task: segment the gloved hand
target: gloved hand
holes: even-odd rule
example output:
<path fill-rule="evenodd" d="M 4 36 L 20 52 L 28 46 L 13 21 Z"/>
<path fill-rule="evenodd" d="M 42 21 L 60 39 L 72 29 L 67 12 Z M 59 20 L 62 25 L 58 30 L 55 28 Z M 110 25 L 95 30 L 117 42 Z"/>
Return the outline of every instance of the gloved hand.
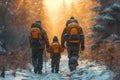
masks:
<path fill-rule="evenodd" d="M 46 48 L 50 48 L 50 45 L 48 44 L 47 43 Z"/>
<path fill-rule="evenodd" d="M 81 50 L 84 51 L 85 47 L 83 46 L 81 46 Z"/>
<path fill-rule="evenodd" d="M 46 46 L 46 48 L 49 48 L 49 46 Z"/>
<path fill-rule="evenodd" d="M 46 48 L 46 51 L 50 53 L 51 53 L 51 49 L 50 48 Z"/>

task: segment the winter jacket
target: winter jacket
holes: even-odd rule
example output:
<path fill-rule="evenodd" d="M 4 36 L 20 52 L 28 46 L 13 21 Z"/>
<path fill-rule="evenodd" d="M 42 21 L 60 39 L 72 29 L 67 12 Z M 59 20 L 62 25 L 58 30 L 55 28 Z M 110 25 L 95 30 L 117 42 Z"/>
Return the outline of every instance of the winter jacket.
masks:
<path fill-rule="evenodd" d="M 44 49 L 46 44 L 46 47 L 49 47 L 49 43 L 47 33 L 46 32 L 40 25 L 33 23 L 31 27 L 31 28 L 35 27 L 39 28 L 42 33 L 41 32 L 42 38 L 41 40 L 40 38 L 40 42 L 42 42 L 42 45 L 38 47 L 33 47 L 31 46 L 32 49 Z M 30 34 L 29 40 L 30 38 L 30 44 L 32 39 L 31 35 Z"/>

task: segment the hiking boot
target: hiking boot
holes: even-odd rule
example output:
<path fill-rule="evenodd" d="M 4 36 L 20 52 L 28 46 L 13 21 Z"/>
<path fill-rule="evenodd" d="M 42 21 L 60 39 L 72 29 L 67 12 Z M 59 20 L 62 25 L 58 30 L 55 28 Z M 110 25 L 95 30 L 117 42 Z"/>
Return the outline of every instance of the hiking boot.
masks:
<path fill-rule="evenodd" d="M 58 71 L 55 71 L 55 73 L 58 73 Z"/>
<path fill-rule="evenodd" d="M 53 68 L 51 72 L 54 73 L 54 69 Z"/>
<path fill-rule="evenodd" d="M 34 68 L 34 72 L 36 75 L 37 71 L 37 68 Z"/>
<path fill-rule="evenodd" d="M 42 74 L 42 71 L 38 71 L 38 74 Z"/>

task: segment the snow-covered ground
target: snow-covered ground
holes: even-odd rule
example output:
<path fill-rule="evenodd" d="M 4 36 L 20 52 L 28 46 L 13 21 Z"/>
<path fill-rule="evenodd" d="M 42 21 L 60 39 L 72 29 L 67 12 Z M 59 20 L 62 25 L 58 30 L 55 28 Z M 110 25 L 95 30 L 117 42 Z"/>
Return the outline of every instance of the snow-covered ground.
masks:
<path fill-rule="evenodd" d="M 0 80 L 113 80 L 114 76 L 115 76 L 114 73 L 106 69 L 106 66 L 97 64 L 94 62 L 92 62 L 88 60 L 80 60 L 79 58 L 79 67 L 78 65 L 77 70 L 72 72 L 71 74 L 68 67 L 68 59 L 66 55 L 63 55 L 61 58 L 60 66 L 60 70 L 59 74 L 51 73 L 51 65 L 50 61 L 52 60 L 50 60 L 46 62 L 46 67 L 44 62 L 43 74 L 42 75 L 36 74 L 35 74 L 32 72 L 28 70 L 22 70 L 18 69 L 16 75 L 16 76 L 15 78 L 12 74 L 11 75 L 12 71 L 6 71 L 6 73 L 5 78 L 0 78 Z M 34 68 L 29 64 L 29 66 L 32 70 Z"/>

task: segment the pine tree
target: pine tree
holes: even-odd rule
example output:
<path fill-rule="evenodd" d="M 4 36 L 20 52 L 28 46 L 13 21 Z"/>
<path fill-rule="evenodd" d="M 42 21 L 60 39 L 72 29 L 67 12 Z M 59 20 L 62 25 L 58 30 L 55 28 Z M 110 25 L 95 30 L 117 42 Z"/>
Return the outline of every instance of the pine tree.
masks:
<path fill-rule="evenodd" d="M 96 52 L 96 55 L 98 58 L 99 54 L 103 56 L 101 57 L 107 66 L 116 73 L 119 75 L 116 78 L 116 80 L 119 80 L 120 79 L 119 76 L 120 73 L 117 71 L 119 71 L 119 67 L 117 66 L 120 66 L 119 62 L 120 60 L 120 54 L 119 56 L 120 50 L 119 52 L 120 46 L 120 0 L 93 0 L 96 1 L 101 4 L 100 5 L 96 7 L 91 9 L 93 11 L 97 13 L 98 15 L 98 16 L 93 18 L 92 21 L 93 19 L 96 23 L 91 27 L 92 32 L 93 33 L 88 36 L 92 39 L 93 39 L 93 43 L 90 47 L 91 50 L 94 51 L 92 55 Z"/>
<path fill-rule="evenodd" d="M 94 19 L 91 19 L 96 21 L 96 25 L 95 23 L 91 28 L 91 29 L 93 33 L 92 35 L 91 33 L 93 40 L 94 38 L 94 48 L 99 48 L 101 43 L 102 43 L 107 40 L 108 40 L 108 37 L 112 36 L 116 39 L 114 40 L 119 40 L 120 38 L 119 39 L 120 33 L 120 26 L 119 28 L 120 22 L 120 3 L 116 1 L 110 0 L 109 1 L 103 0 L 95 0 L 101 4 L 101 5 L 96 7 L 91 10 L 94 11 L 98 14 L 98 16 L 93 18 Z"/>

